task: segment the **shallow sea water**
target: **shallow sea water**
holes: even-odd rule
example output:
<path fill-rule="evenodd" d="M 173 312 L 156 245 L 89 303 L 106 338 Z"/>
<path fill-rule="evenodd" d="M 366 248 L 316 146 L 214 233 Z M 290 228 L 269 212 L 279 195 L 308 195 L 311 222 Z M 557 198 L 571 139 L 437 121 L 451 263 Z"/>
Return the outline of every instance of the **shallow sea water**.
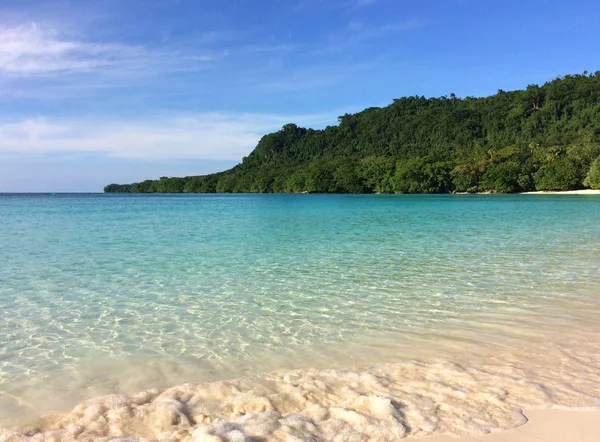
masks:
<path fill-rule="evenodd" d="M 243 440 L 247 437 L 271 440 L 334 440 L 388 440 L 437 432 L 484 432 L 524 423 L 519 409 L 526 406 L 599 406 L 600 350 L 597 346 L 600 310 L 600 198 L 593 196 L 503 195 L 455 196 L 193 195 L 0 195 L 0 428 L 0 440 L 57 440 L 131 437 L 152 440 Z"/>

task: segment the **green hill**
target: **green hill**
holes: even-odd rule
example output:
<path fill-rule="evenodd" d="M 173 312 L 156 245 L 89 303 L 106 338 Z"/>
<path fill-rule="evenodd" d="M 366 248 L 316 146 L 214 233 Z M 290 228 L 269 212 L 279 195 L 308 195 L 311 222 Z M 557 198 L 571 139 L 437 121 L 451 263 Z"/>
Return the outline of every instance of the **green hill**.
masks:
<path fill-rule="evenodd" d="M 524 90 L 508 92 L 500 90 L 495 95 L 482 98 L 447 96 L 438 98 L 404 97 L 383 108 L 369 108 L 361 112 L 340 117 L 338 125 L 319 130 L 307 129 L 288 123 L 280 131 L 264 136 L 253 151 L 232 169 L 211 175 L 160 179 L 125 185 L 112 184 L 105 187 L 105 192 L 177 193 L 181 192 L 370 193 L 377 192 L 418 193 L 473 192 L 488 191 L 502 193 L 532 190 L 568 190 L 585 187 L 600 188 L 600 72 L 560 77 L 541 86 L 531 85 Z"/>

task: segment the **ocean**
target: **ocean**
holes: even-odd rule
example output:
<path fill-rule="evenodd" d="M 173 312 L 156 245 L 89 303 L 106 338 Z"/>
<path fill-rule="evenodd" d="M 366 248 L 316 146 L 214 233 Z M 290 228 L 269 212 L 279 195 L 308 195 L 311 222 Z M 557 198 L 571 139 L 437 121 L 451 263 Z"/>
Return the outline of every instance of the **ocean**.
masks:
<path fill-rule="evenodd" d="M 358 433 L 383 440 L 438 432 L 479 433 L 523 424 L 522 407 L 598 407 L 600 394 L 600 349 L 595 345 L 600 314 L 600 200 L 597 196 L 525 195 L 248 195 L 8 194 L 0 195 L 0 428 L 13 437 L 61 431 L 65 439 L 130 437 L 151 440 L 287 440 L 328 440 L 335 435 L 353 441 Z"/>

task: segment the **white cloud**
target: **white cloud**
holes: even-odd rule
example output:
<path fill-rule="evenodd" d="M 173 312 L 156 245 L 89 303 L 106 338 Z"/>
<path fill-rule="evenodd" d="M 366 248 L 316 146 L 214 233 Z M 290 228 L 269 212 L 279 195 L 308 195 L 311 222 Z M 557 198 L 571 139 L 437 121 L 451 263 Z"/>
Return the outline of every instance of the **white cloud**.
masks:
<path fill-rule="evenodd" d="M 0 154 L 30 155 L 35 154 L 82 152 L 103 154 L 115 157 L 147 159 L 194 159 L 217 160 L 239 160 L 253 149 L 260 138 L 265 134 L 279 129 L 286 123 L 295 122 L 301 125 L 322 125 L 333 120 L 336 114 L 322 115 L 296 115 L 282 116 L 262 114 L 238 114 L 206 113 L 201 114 L 161 118 L 157 117 L 142 121 L 121 121 L 67 120 L 38 118 L 0 124 Z"/>
<path fill-rule="evenodd" d="M 96 73 L 102 70 L 108 74 L 125 76 L 129 74 L 135 77 L 152 73 L 157 75 L 166 71 L 199 69 L 207 63 L 229 56 L 226 50 L 217 51 L 175 50 L 164 47 L 151 50 L 144 47 L 111 42 L 96 42 L 66 37 L 55 30 L 33 24 L 5 27 L 0 26 L 0 77 L 13 77 L 54 76 L 67 73 L 82 73 L 91 72 Z"/>
<path fill-rule="evenodd" d="M 117 62 L 140 56 L 143 51 L 139 48 L 113 43 L 96 43 L 75 41 L 60 37 L 55 31 L 41 28 L 34 24 L 0 28 L 0 73 L 14 76 L 47 74 L 52 73 L 89 71 L 104 66 L 108 66 Z"/>

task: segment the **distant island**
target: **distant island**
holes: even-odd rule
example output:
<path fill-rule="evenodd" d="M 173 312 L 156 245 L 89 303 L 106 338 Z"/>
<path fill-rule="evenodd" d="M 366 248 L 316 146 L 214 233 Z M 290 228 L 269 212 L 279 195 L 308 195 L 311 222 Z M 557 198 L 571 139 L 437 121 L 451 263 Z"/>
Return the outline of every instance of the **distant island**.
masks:
<path fill-rule="evenodd" d="M 383 108 L 369 108 L 359 113 L 340 116 L 338 125 L 319 130 L 301 128 L 294 124 L 287 124 L 280 131 L 264 136 L 253 151 L 238 165 L 226 171 L 203 176 L 167 177 L 130 184 L 110 184 L 104 188 L 104 192 L 163 193 L 419 193 L 481 192 L 504 193 L 551 190 L 600 189 L 600 71 L 593 74 L 570 75 L 558 78 L 541 86 L 531 84 L 524 90 L 508 92 L 500 90 L 495 95 L 483 98 L 447 96 L 438 98 L 404 97 Z"/>

